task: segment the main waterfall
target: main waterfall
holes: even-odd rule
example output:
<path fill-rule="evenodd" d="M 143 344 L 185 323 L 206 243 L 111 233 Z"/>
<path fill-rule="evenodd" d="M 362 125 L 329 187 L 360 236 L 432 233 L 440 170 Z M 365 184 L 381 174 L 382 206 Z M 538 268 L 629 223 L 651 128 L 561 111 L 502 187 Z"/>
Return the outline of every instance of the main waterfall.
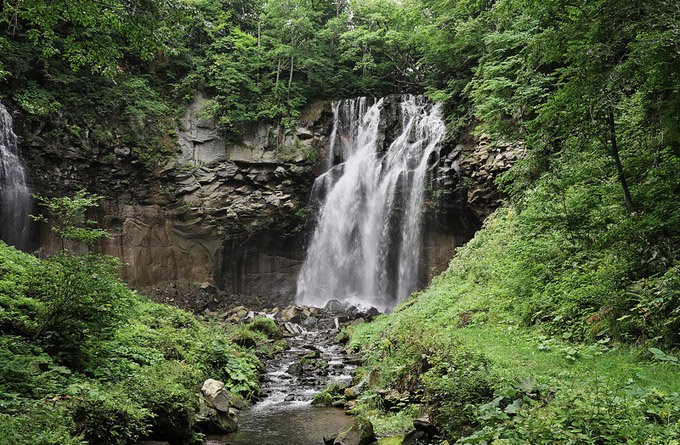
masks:
<path fill-rule="evenodd" d="M 297 299 L 300 304 L 322 306 L 331 298 L 363 306 L 371 305 L 383 309 L 390 308 L 410 295 L 422 281 L 422 262 L 421 221 L 429 164 L 445 134 L 445 127 L 439 107 L 418 96 L 407 95 L 399 99 L 392 114 L 398 116 L 398 122 L 386 122 L 385 99 L 375 100 L 363 98 L 333 103 L 334 119 L 327 171 L 317 178 L 313 188 L 310 206 L 318 209 L 316 222 L 302 269 L 298 278 Z"/>
<path fill-rule="evenodd" d="M 19 155 L 16 135 L 13 131 L 13 121 L 7 109 L 0 102 L 0 239 L 11 245 L 23 250 L 28 248 L 29 229 L 30 225 L 28 216 L 31 211 L 32 203 L 31 193 L 27 184 L 26 170 Z"/>

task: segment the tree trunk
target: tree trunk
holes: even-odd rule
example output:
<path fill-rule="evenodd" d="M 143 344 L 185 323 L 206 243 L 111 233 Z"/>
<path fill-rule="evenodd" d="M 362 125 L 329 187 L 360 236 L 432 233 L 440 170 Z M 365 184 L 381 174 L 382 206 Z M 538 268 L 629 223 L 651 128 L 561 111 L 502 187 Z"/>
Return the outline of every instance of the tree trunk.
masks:
<path fill-rule="evenodd" d="M 607 118 L 610 134 L 610 142 L 611 154 L 614 159 L 617 171 L 619 181 L 623 191 L 625 204 L 629 214 L 635 213 L 635 207 L 629 190 L 627 181 L 620 157 L 616 136 L 616 130 L 613 110 L 610 110 Z"/>
<path fill-rule="evenodd" d="M 278 61 L 278 65 L 277 69 L 275 85 L 275 91 L 278 87 L 278 86 L 280 78 L 281 69 L 281 65 L 282 63 L 280 58 Z"/>
<path fill-rule="evenodd" d="M 290 68 L 288 84 L 288 98 L 290 98 L 290 91 L 292 83 L 293 78 L 294 66 L 294 58 L 295 57 L 291 56 L 290 64 Z"/>

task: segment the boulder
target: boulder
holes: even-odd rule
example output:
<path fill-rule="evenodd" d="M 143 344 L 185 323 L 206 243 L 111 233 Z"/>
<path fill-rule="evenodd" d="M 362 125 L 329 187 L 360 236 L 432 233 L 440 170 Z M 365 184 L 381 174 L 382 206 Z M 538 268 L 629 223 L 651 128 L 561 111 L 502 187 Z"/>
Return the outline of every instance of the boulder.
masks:
<path fill-rule="evenodd" d="M 438 429 L 430 422 L 428 417 L 422 417 L 424 418 L 413 419 L 413 426 L 416 431 L 421 431 L 425 433 L 430 438 L 438 435 L 439 433 Z"/>
<path fill-rule="evenodd" d="M 402 445 L 417 445 L 423 443 L 427 441 L 429 437 L 424 431 L 420 431 L 416 430 L 409 433 L 405 436 L 402 442 Z"/>
<path fill-rule="evenodd" d="M 345 305 L 343 305 L 340 301 L 333 299 L 332 299 L 328 301 L 324 307 L 325 310 L 329 312 L 338 312 L 344 309 L 345 309 Z"/>
<path fill-rule="evenodd" d="M 195 418 L 197 427 L 205 433 L 214 434 L 234 432 L 238 427 L 235 413 L 232 409 L 227 412 L 219 411 L 208 406 L 209 405 L 202 400 L 199 411 Z"/>
<path fill-rule="evenodd" d="M 290 364 L 286 371 L 288 374 L 298 376 L 302 374 L 303 370 L 303 365 L 298 362 L 297 362 Z"/>
<path fill-rule="evenodd" d="M 204 397 L 208 407 L 223 412 L 228 412 L 230 407 L 229 400 L 229 393 L 226 389 L 224 383 L 213 379 L 208 379 L 202 384 L 201 391 Z"/>
<path fill-rule="evenodd" d="M 356 399 L 361 393 L 365 384 L 365 382 L 361 382 L 361 383 L 355 386 L 349 387 L 344 390 L 344 394 L 347 399 Z"/>
<path fill-rule="evenodd" d="M 299 323 L 302 321 L 301 312 L 299 308 L 295 306 L 289 306 L 280 312 L 280 319 L 285 322 Z"/>
<path fill-rule="evenodd" d="M 362 418 L 356 418 L 353 423 L 339 432 L 332 445 L 368 445 L 375 441 L 375 438 L 373 426 L 370 421 Z"/>

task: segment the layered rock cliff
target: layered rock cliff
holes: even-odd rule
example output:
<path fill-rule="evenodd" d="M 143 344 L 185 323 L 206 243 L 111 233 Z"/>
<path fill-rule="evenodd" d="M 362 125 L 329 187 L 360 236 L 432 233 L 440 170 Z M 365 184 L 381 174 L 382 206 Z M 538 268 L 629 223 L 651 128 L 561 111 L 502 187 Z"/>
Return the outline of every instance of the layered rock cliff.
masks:
<path fill-rule="evenodd" d="M 27 146 L 27 162 L 32 174 L 34 190 L 45 195 L 64 195 L 82 187 L 105 196 L 95 217 L 113 235 L 96 247 L 100 252 L 117 256 L 125 262 L 124 277 L 131 285 L 141 287 L 182 280 L 199 284 L 208 283 L 227 294 L 262 296 L 269 299 L 294 296 L 296 278 L 305 253 L 305 227 L 309 194 L 315 177 L 325 163 L 332 124 L 331 103 L 318 103 L 307 108 L 295 128 L 283 128 L 263 122 L 246 130 L 241 141 L 234 143 L 223 140 L 212 121 L 201 117 L 208 101 L 199 94 L 186 110 L 174 135 L 177 151 L 173 160 L 151 170 L 122 142 L 103 157 L 96 149 L 78 144 L 57 145 L 41 137 L 41 128 L 20 127 Z M 428 277 L 433 276 L 445 268 L 456 247 L 467 241 L 499 201 L 492 179 L 522 153 L 519 149 L 502 145 L 493 146 L 485 139 L 449 143 L 431 163 L 431 181 L 424 236 Z M 41 244 L 48 251 L 53 241 L 44 229 Z M 385 139 L 390 140 L 389 118 L 384 130 Z"/>

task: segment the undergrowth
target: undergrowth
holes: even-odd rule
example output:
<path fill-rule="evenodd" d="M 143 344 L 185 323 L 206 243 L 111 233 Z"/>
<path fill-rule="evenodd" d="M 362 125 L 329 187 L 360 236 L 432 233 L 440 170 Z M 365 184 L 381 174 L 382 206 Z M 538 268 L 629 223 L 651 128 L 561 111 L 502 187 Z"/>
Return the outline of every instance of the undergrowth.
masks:
<path fill-rule="evenodd" d="M 198 438 L 192 431 L 198 403 L 197 392 L 204 380 L 211 378 L 224 381 L 229 390 L 246 398 L 257 393 L 258 370 L 261 364 L 252 352 L 231 342 L 220 326 L 199 321 L 194 315 L 170 306 L 158 304 L 126 288 L 116 277 L 112 262 L 103 258 L 96 259 L 66 254 L 42 260 L 20 252 L 0 242 L 0 443 L 10 445 L 106 443 L 111 444 L 131 444 L 144 437 L 180 443 L 192 443 Z"/>
<path fill-rule="evenodd" d="M 433 280 L 431 286 L 400 305 L 394 313 L 353 329 L 349 347 L 362 352 L 366 361 L 356 377 L 365 380 L 379 369 L 379 385 L 364 391 L 354 411 L 369 416 L 381 426 L 382 434 L 403 433 L 403 422 L 390 430 L 389 421 L 397 413 L 415 418 L 426 412 L 448 441 L 464 444 L 561 444 L 678 443 L 680 436 L 680 367 L 677 363 L 677 332 L 671 332 L 679 321 L 677 266 L 661 267 L 652 275 L 641 277 L 636 261 L 620 244 L 565 250 L 571 242 L 560 230 L 528 232 L 527 227 L 536 229 L 531 215 L 504 207 L 495 213 L 472 241 L 458 251 L 448 270 Z"/>

